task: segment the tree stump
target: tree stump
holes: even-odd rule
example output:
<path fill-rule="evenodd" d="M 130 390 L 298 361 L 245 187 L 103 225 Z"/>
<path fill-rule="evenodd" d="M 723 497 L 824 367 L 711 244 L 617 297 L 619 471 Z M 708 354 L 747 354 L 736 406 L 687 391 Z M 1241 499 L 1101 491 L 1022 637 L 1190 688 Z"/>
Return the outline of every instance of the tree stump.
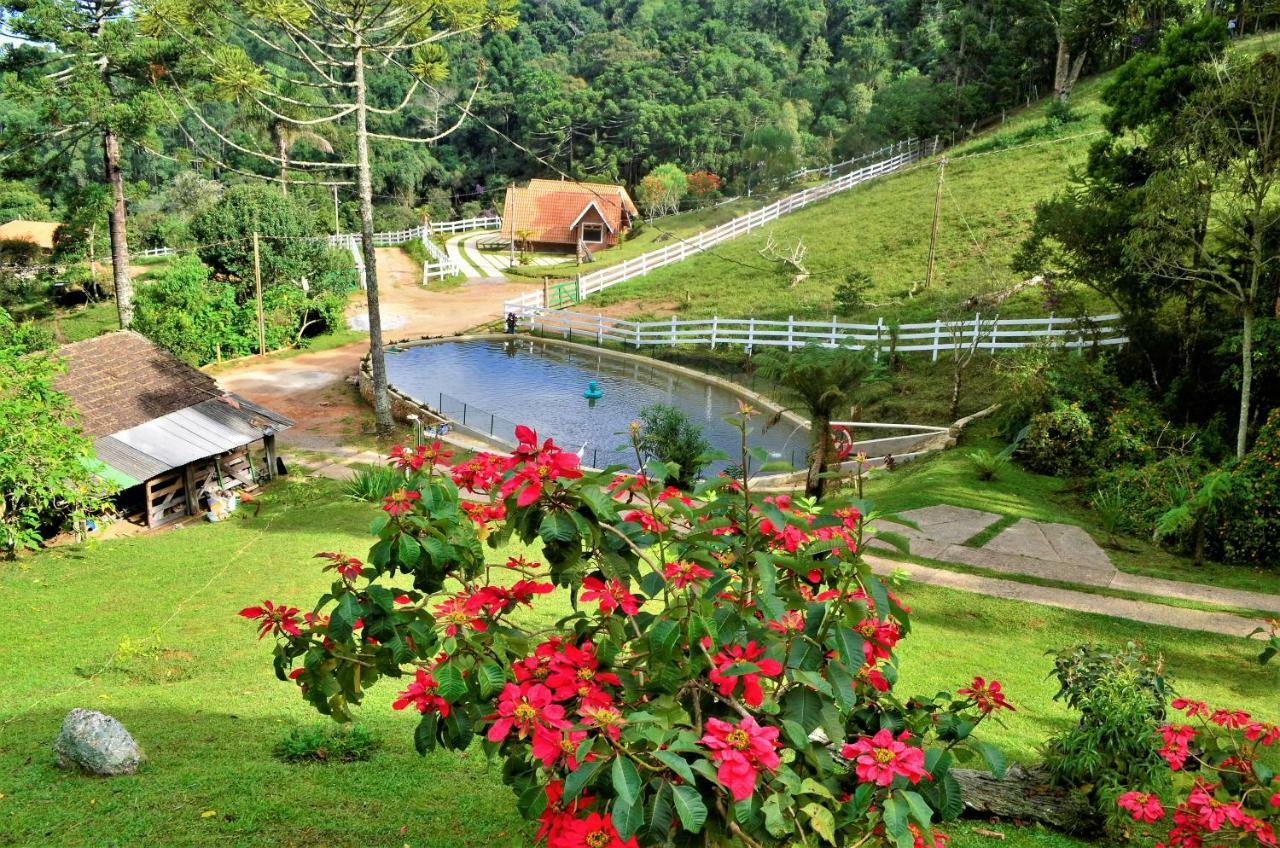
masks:
<path fill-rule="evenodd" d="M 1092 832 L 1098 829 L 1098 814 L 1084 793 L 1067 791 L 1053 785 L 1047 772 L 1042 769 L 1029 770 L 1015 764 L 1006 771 L 1003 779 L 996 779 L 990 772 L 966 769 L 951 769 L 950 773 L 961 787 L 961 796 L 967 811 L 981 815 L 1036 821 L 1071 833 Z"/>

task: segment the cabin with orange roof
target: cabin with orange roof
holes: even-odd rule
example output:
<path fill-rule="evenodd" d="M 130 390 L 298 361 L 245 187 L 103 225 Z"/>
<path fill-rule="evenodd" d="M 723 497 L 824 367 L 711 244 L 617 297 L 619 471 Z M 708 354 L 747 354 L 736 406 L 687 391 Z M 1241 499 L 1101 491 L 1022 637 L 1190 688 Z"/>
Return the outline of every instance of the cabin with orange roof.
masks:
<path fill-rule="evenodd" d="M 619 185 L 558 180 L 534 179 L 526 186 L 512 186 L 507 189 L 499 239 L 517 248 L 525 246 L 536 251 L 573 251 L 591 253 L 618 244 L 639 212 L 625 188 Z"/>

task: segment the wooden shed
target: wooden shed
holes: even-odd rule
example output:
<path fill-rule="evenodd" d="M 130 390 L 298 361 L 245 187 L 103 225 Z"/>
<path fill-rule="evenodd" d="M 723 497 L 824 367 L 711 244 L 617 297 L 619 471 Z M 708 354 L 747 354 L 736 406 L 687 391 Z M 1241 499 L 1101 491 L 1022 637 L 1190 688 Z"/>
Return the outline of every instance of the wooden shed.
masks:
<path fill-rule="evenodd" d="M 276 474 L 275 435 L 293 424 L 291 420 L 219 388 L 214 378 L 184 363 L 136 332 L 118 331 L 59 348 L 66 369 L 54 386 L 68 397 L 77 410 L 82 431 L 94 440 L 95 472 L 119 486 L 123 502 L 135 503 L 146 526 L 155 527 L 205 511 L 208 496 L 221 491 L 251 490 Z"/>

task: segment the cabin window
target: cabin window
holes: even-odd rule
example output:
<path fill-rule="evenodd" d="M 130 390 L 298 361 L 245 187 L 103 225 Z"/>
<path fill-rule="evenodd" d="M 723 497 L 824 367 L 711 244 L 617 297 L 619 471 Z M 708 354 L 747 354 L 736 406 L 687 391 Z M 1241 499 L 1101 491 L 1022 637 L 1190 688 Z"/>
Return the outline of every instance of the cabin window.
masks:
<path fill-rule="evenodd" d="M 598 244 L 603 242 L 604 238 L 604 228 L 602 224 L 596 223 L 583 223 L 581 227 L 581 235 L 582 239 L 585 243 Z"/>

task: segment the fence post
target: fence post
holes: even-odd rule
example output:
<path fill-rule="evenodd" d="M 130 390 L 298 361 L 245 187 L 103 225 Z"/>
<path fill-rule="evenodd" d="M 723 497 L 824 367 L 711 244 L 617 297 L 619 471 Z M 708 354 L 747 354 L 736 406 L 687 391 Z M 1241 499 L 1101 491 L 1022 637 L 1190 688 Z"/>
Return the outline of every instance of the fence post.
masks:
<path fill-rule="evenodd" d="M 641 326 L 640 322 L 636 322 L 635 327 L 635 338 L 634 345 L 637 350 L 641 347 Z"/>
<path fill-rule="evenodd" d="M 787 349 L 789 352 L 793 349 L 794 321 L 794 316 L 789 314 L 787 332 Z"/>
<path fill-rule="evenodd" d="M 935 330 L 933 344 L 931 361 L 936 362 L 938 358 L 940 341 L 941 322 L 940 318 L 935 320 Z"/>
<path fill-rule="evenodd" d="M 884 319 L 881 315 L 878 319 L 876 331 L 876 345 L 873 354 L 873 359 L 878 361 L 879 355 L 881 351 L 882 339 L 884 323 Z"/>
<path fill-rule="evenodd" d="M 1047 330 L 1048 338 L 1050 347 L 1057 347 L 1057 339 L 1053 331 L 1055 320 L 1055 312 L 1051 311 L 1048 319 Z"/>
<path fill-rule="evenodd" d="M 976 350 L 979 338 L 980 318 L 980 312 L 975 313 L 973 339 L 973 345 Z"/>
<path fill-rule="evenodd" d="M 602 346 L 603 326 L 603 315 L 598 313 L 597 318 L 597 346 Z"/>
<path fill-rule="evenodd" d="M 710 346 L 713 351 L 716 347 L 717 341 L 718 317 L 713 315 L 711 321 L 712 325 L 711 330 L 711 339 Z"/>
<path fill-rule="evenodd" d="M 753 316 L 749 320 L 748 337 L 746 347 L 746 352 L 749 356 L 753 353 L 754 341 L 754 330 L 755 320 Z"/>
<path fill-rule="evenodd" d="M 832 322 L 832 329 L 830 341 L 832 347 L 837 347 L 837 316 L 833 315 Z"/>
<path fill-rule="evenodd" d="M 989 349 L 990 355 L 994 356 L 996 349 L 997 337 L 997 333 L 999 317 L 998 312 L 994 319 L 991 334 L 991 341 Z"/>
<path fill-rule="evenodd" d="M 673 348 L 676 344 L 676 315 L 671 315 L 670 344 Z"/>

